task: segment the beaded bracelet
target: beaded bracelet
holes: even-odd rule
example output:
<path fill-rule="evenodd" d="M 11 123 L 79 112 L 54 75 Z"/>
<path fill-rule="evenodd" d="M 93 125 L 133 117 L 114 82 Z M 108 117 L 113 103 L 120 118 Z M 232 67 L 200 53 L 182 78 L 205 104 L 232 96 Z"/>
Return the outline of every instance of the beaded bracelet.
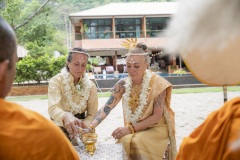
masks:
<path fill-rule="evenodd" d="M 89 125 L 89 129 L 90 127 L 94 133 L 95 132 L 95 128 L 91 125 Z"/>
<path fill-rule="evenodd" d="M 134 125 L 132 123 L 131 127 L 132 126 L 134 132 L 136 132 Z"/>
<path fill-rule="evenodd" d="M 132 125 L 128 125 L 128 127 L 132 134 L 136 133 L 135 132 L 135 130 L 134 130 Z"/>

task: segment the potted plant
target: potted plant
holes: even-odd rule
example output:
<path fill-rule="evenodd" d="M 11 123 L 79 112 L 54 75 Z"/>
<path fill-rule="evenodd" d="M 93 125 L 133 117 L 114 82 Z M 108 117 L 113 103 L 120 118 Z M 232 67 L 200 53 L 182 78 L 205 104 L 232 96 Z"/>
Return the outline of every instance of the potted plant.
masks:
<path fill-rule="evenodd" d="M 183 69 L 181 68 L 177 70 L 173 72 L 173 73 L 181 76 L 182 74 L 186 74 L 186 71 Z"/>
<path fill-rule="evenodd" d="M 87 24 L 85 24 L 83 25 L 84 39 L 87 39 L 88 37 L 88 32 L 89 28 L 88 28 Z"/>
<path fill-rule="evenodd" d="M 147 29 L 146 33 L 146 37 L 150 37 L 151 33 L 151 30 L 149 29 Z"/>

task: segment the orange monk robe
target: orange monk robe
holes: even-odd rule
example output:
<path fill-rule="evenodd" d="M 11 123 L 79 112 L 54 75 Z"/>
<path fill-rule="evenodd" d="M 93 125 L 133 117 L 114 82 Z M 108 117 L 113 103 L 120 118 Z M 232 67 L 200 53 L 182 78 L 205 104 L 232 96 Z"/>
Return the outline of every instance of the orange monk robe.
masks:
<path fill-rule="evenodd" d="M 29 160 L 27 159 L 35 160 L 61 160 L 59 159 L 68 160 L 78 160 L 79 156 L 69 141 L 59 128 L 51 121 L 46 119 L 37 113 L 26 109 L 16 104 L 0 99 L 0 160 Z"/>
<path fill-rule="evenodd" d="M 240 140 L 240 98 L 236 98 L 229 101 L 224 104 L 221 108 L 214 112 L 209 115 L 203 124 L 202 124 L 191 133 L 189 137 L 185 138 L 181 144 L 179 152 L 177 156 L 177 160 L 240 160 L 240 147 L 234 150 L 232 147 L 234 143 Z"/>

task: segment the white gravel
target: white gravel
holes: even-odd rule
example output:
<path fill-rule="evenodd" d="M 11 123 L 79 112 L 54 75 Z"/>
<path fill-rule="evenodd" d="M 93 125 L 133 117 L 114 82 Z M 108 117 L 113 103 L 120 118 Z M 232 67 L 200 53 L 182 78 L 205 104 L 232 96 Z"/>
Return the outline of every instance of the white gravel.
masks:
<path fill-rule="evenodd" d="M 223 105 L 223 92 L 208 92 L 210 93 L 178 94 L 173 94 L 172 97 L 171 106 L 175 113 L 176 130 L 176 134 L 177 146 L 179 146 L 184 136 L 188 136 L 198 125 L 202 123 L 209 113 L 219 108 Z M 123 122 L 121 101 L 112 111 L 104 121 L 98 126 L 96 130 L 98 135 L 98 142 L 105 143 L 114 143 L 115 141 L 111 136 L 112 131 L 119 126 L 123 126 Z M 16 103 L 20 104 L 29 109 L 37 112 L 43 115 L 44 117 L 49 118 L 47 107 L 47 99 L 43 100 L 18 101 Z M 236 97 L 240 96 L 240 92 L 238 91 L 236 92 L 228 92 L 228 98 L 229 100 Z M 108 98 L 99 98 L 99 107 L 104 105 Z"/>

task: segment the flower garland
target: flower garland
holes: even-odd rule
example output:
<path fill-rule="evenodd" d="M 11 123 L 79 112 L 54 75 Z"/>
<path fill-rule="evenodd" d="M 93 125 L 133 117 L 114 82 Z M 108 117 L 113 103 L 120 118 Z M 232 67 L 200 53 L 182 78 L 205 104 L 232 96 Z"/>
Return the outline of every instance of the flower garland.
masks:
<path fill-rule="evenodd" d="M 129 105 L 130 97 L 132 86 L 132 80 L 130 76 L 126 79 L 125 88 L 126 91 L 125 92 L 123 95 L 124 102 L 123 105 L 123 109 L 125 113 L 125 117 L 127 122 L 136 123 L 137 121 L 143 113 L 143 109 L 146 104 L 147 104 L 147 100 L 149 84 L 150 80 L 151 80 L 152 74 L 149 70 L 146 70 L 145 74 L 144 75 L 141 90 L 139 97 L 140 101 L 139 104 L 140 104 L 136 109 L 134 113 L 133 114 L 131 108 Z"/>
<path fill-rule="evenodd" d="M 87 73 L 84 74 L 83 78 L 76 86 L 76 91 L 78 95 L 79 95 L 84 98 L 80 100 L 79 103 L 77 103 L 73 102 L 72 91 L 70 84 L 72 84 L 70 77 L 70 73 L 68 71 L 64 71 L 63 74 L 63 81 L 65 92 L 65 94 L 64 94 L 67 100 L 67 104 L 69 105 L 70 110 L 73 114 L 82 113 L 84 112 L 87 106 L 86 107 L 86 103 L 90 95 L 91 87 L 92 89 L 92 84 L 88 77 Z"/>

